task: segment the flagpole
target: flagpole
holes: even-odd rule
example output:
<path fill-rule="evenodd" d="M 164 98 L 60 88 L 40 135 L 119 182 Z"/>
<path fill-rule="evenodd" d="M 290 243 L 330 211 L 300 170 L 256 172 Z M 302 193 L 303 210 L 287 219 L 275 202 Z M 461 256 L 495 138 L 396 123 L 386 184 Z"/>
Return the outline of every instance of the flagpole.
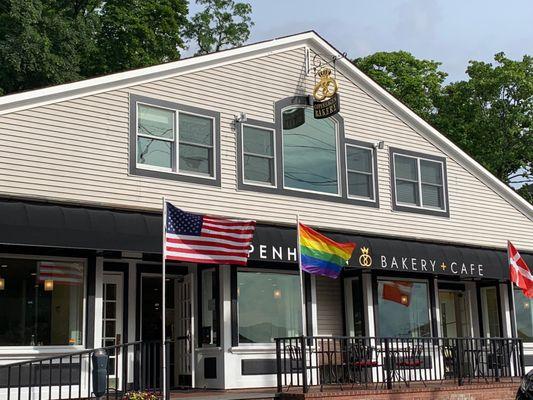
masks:
<path fill-rule="evenodd" d="M 299 211 L 296 216 L 297 228 L 297 245 L 298 263 L 300 279 L 300 290 L 301 294 L 302 312 L 302 333 L 304 337 L 306 334 L 306 324 L 305 311 L 306 309 L 305 304 L 304 283 L 302 267 L 301 258 L 300 234 L 300 228 Z"/>
<path fill-rule="evenodd" d="M 163 213 L 162 234 L 162 300 L 161 304 L 162 316 L 162 387 L 163 400 L 167 398 L 166 377 L 166 237 L 167 215 L 166 199 L 164 195 L 162 198 Z"/>
<path fill-rule="evenodd" d="M 511 293 L 512 309 L 511 322 L 512 320 L 511 327 L 512 330 L 511 335 L 513 337 L 518 337 L 517 332 L 516 310 L 515 298 L 514 293 L 514 287 L 513 283 L 517 284 L 511 280 Z M 509 250 L 510 246 L 509 247 L 510 242 L 508 240 L 507 245 L 507 262 L 510 266 L 511 255 Z M 513 328 L 513 324 L 514 326 L 514 331 Z"/>

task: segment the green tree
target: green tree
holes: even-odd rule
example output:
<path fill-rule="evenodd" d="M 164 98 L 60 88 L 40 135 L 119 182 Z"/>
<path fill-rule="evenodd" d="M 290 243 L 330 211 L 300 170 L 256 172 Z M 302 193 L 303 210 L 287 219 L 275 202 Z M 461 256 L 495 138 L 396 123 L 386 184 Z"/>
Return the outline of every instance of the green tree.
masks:
<path fill-rule="evenodd" d="M 435 126 L 501 180 L 506 183 L 522 183 L 533 181 L 532 171 L 533 161 L 533 135 L 531 131 L 533 120 L 533 58 L 528 55 L 517 61 L 505 57 L 504 53 L 499 53 L 494 56 L 495 64 L 471 60 L 467 69 L 469 80 L 452 83 L 445 87 L 442 95 L 436 102 L 438 111 L 433 120 Z"/>
<path fill-rule="evenodd" d="M 0 94 L 14 92 L 76 80 L 81 78 L 80 66 L 85 55 L 90 52 L 91 43 L 90 34 L 92 30 L 92 16 L 76 12 L 68 2 L 64 4 L 55 1 L 41 0 L 8 0 L 0 2 Z"/>
<path fill-rule="evenodd" d="M 109 0 L 103 2 L 98 12 L 98 29 L 95 37 L 96 51 L 81 69 L 85 76 L 93 76 L 149 66 L 161 63 L 178 60 L 180 56 L 179 48 L 185 48 L 185 43 L 181 35 L 187 24 L 188 4 L 187 0 Z"/>
<path fill-rule="evenodd" d="M 203 10 L 194 15 L 191 20 L 185 33 L 186 37 L 195 43 L 198 48 L 196 55 L 205 54 L 218 51 L 228 47 L 234 47 L 242 45 L 249 37 L 251 28 L 254 24 L 251 19 L 252 8 L 250 4 L 244 3 L 237 3 L 232 0 L 197 0 L 196 2 L 205 6 Z"/>
<path fill-rule="evenodd" d="M 354 64 L 361 70 L 380 85 L 405 104 L 421 117 L 429 120 L 435 109 L 434 101 L 440 94 L 442 86 L 447 74 L 439 70 L 441 63 L 431 60 L 418 59 L 408 52 L 404 51 L 378 52 L 371 55 L 353 60 Z"/>

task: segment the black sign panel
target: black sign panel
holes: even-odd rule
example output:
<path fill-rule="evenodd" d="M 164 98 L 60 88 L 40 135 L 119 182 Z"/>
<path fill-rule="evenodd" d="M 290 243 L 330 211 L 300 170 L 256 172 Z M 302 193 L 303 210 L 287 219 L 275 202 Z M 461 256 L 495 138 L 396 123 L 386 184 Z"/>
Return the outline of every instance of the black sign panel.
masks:
<path fill-rule="evenodd" d="M 328 99 L 320 102 L 316 101 L 313 103 L 314 115 L 315 119 L 321 119 L 326 118 L 332 116 L 336 114 L 340 111 L 340 98 L 337 92 L 335 95 Z"/>
<path fill-rule="evenodd" d="M 457 276 L 463 278 L 486 278 L 507 280 L 509 276 L 506 252 L 502 251 L 469 247 L 429 243 L 396 239 L 389 239 L 356 235 L 338 234 L 325 232 L 327 236 L 339 242 L 352 242 L 357 245 L 348 267 L 378 271 L 391 271 L 421 273 L 444 276 Z M 257 226 L 250 256 L 250 260 L 274 262 L 297 263 L 296 234 L 296 229 L 266 226 Z M 533 255 L 522 254 L 528 264 L 533 266 Z"/>

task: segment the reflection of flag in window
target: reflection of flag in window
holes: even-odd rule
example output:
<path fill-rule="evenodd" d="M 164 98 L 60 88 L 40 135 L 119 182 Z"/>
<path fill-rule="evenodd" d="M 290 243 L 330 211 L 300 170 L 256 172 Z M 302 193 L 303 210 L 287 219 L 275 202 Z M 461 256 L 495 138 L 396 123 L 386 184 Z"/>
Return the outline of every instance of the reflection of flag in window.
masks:
<path fill-rule="evenodd" d="M 69 285 L 81 285 L 83 281 L 83 269 L 82 265 L 75 263 L 51 262 L 45 262 L 38 262 L 38 278 L 40 282 L 44 282 L 46 280 L 52 280 L 58 284 Z"/>
<path fill-rule="evenodd" d="M 413 284 L 412 282 L 398 281 L 388 281 L 383 283 L 382 298 L 386 300 L 392 301 L 408 307 L 410 303 L 411 299 L 412 290 Z"/>

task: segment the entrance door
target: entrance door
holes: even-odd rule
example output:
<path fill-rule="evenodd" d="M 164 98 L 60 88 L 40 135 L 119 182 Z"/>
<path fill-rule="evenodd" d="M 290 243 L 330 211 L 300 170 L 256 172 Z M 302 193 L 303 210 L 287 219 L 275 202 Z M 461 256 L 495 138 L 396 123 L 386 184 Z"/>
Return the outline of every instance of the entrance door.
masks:
<path fill-rule="evenodd" d="M 440 289 L 439 294 L 440 311 L 442 335 L 445 337 L 467 337 L 471 336 L 470 322 L 465 293 L 463 291 L 445 290 Z"/>
<path fill-rule="evenodd" d="M 102 341 L 101 345 L 104 347 L 117 345 L 122 343 L 123 329 L 123 275 L 120 273 L 111 274 L 105 273 L 103 276 L 102 315 Z M 121 389 L 121 384 L 118 379 L 121 375 L 121 357 L 117 358 L 116 352 L 108 351 L 109 359 L 108 368 L 110 372 L 109 384 L 110 388 Z"/>
<path fill-rule="evenodd" d="M 175 314 L 177 331 L 176 342 L 176 373 L 179 386 L 188 386 L 193 387 L 194 383 L 194 345 L 193 296 L 192 274 L 188 274 L 182 281 L 176 283 L 176 299 Z"/>
<path fill-rule="evenodd" d="M 170 387 L 190 387 L 194 381 L 192 357 L 193 345 L 192 298 L 192 275 L 183 276 L 170 276 L 166 278 L 166 312 L 165 319 L 167 340 L 171 341 L 168 351 L 170 356 L 169 365 L 169 381 Z M 141 339 L 145 342 L 155 342 L 160 343 L 162 334 L 161 325 L 162 315 L 161 276 L 151 275 L 143 275 L 141 282 Z M 159 371 L 155 371 L 155 381 L 159 384 Z M 159 363 L 158 355 L 154 355 Z"/>

